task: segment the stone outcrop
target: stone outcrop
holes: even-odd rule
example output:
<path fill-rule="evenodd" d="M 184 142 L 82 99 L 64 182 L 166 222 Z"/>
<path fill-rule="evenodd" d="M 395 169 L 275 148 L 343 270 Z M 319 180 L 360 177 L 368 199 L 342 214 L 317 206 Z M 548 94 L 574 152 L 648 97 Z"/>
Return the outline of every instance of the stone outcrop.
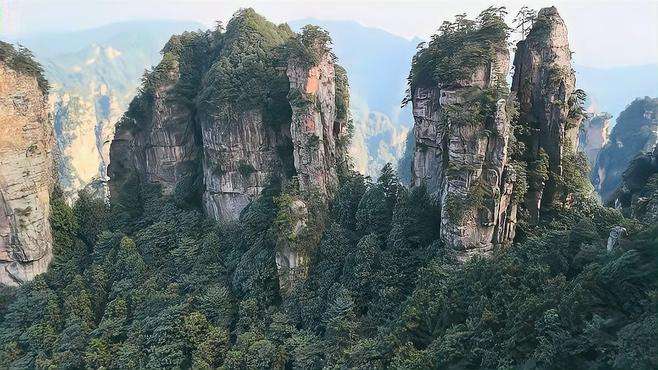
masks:
<path fill-rule="evenodd" d="M 599 114 L 595 114 L 587 119 L 583 124 L 579 139 L 579 150 L 584 151 L 591 169 L 596 163 L 598 155 L 601 150 L 608 142 L 610 133 L 610 123 L 611 115 L 607 113 L 603 113 Z"/>
<path fill-rule="evenodd" d="M 292 119 L 290 130 L 293 146 L 294 165 L 297 173 L 301 190 L 316 190 L 324 195 L 330 194 L 336 187 L 338 181 L 337 177 L 336 166 L 339 155 L 337 145 L 337 141 L 345 127 L 345 122 L 341 122 L 337 119 L 336 110 L 336 81 L 332 54 L 320 51 L 321 56 L 317 65 L 309 66 L 297 59 L 289 60 L 286 73 L 290 83 L 290 91 L 289 96 L 298 96 L 302 102 L 291 104 L 292 112 Z"/>
<path fill-rule="evenodd" d="M 16 52 L 8 44 L 2 43 L 2 55 L 0 55 L 0 284 L 15 285 L 32 278 L 36 275 L 45 272 L 52 257 L 52 238 L 49 220 L 50 210 L 50 193 L 54 183 L 52 150 L 54 143 L 52 127 L 49 120 L 46 91 L 40 84 L 40 74 L 32 69 L 25 70 L 11 62 L 12 54 Z"/>
<path fill-rule="evenodd" d="M 495 57 L 477 67 L 469 79 L 446 83 L 440 80 L 436 86 L 415 87 L 413 91 L 412 102 L 415 122 L 414 133 L 416 140 L 412 173 L 414 186 L 424 184 L 430 192 L 436 194 L 441 206 L 441 217 L 440 234 L 444 243 L 458 251 L 459 258 L 465 259 L 475 254 L 489 254 L 495 245 L 508 244 L 513 240 L 516 215 L 516 206 L 511 200 L 515 171 L 509 166 L 508 143 L 511 127 L 506 108 L 508 101 L 501 99 L 488 109 L 481 107 L 477 108 L 473 95 L 504 86 L 504 78 L 509 68 L 509 52 L 502 42 L 493 49 Z"/>
<path fill-rule="evenodd" d="M 618 245 L 621 238 L 627 235 L 627 231 L 624 227 L 618 226 L 614 226 L 611 230 L 608 237 L 607 244 L 606 248 L 608 252 L 610 252 L 615 249 Z"/>
<path fill-rule="evenodd" d="M 600 151 L 596 164 L 592 170 L 592 182 L 605 203 L 614 200 L 614 194 L 622 182 L 622 175 L 633 159 L 646 153 L 650 153 L 658 142 L 658 98 L 645 97 L 634 100 L 619 116 L 610 136 L 610 140 Z"/>
<path fill-rule="evenodd" d="M 148 106 L 148 112 L 137 117 L 125 115 L 117 127 L 110 149 L 111 162 L 108 171 L 111 178 L 110 187 L 111 192 L 120 186 L 134 174 L 139 174 L 144 181 L 160 184 L 165 194 L 172 194 L 179 182 L 192 174 L 196 168 L 194 164 L 198 156 L 198 148 L 194 122 L 191 109 L 177 100 L 174 89 L 179 77 L 178 63 L 176 62 L 167 70 L 149 87 L 148 93 L 138 97 L 130 104 Z"/>
<path fill-rule="evenodd" d="M 632 160 L 628 167 L 623 173 L 621 184 L 615 192 L 610 205 L 614 205 L 615 208 L 620 209 L 625 216 L 635 218 L 647 224 L 654 224 L 658 223 L 658 145 L 656 145 L 652 151 L 641 155 Z"/>
<path fill-rule="evenodd" d="M 237 220 L 247 206 L 269 185 L 276 181 L 288 188 L 296 183 L 294 201 L 278 211 L 293 214 L 298 223 L 292 226 L 296 233 L 306 234 L 310 205 L 316 201 L 325 206 L 338 184 L 338 168 L 346 159 L 346 138 L 349 107 L 346 72 L 334 62 L 326 33 L 312 26 L 297 36 L 287 26 L 271 24 L 250 9 L 241 10 L 228 24 L 225 31 L 187 33 L 172 37 L 163 50 L 163 60 L 147 77 L 144 85 L 118 126 L 110 150 L 110 190 L 112 198 L 119 198 L 134 181 L 159 185 L 165 195 L 197 197 L 206 214 L 216 220 Z M 290 243 L 289 238 L 281 237 L 277 241 L 276 261 L 282 288 L 287 290 L 299 276 L 305 276 L 309 247 Z"/>
<path fill-rule="evenodd" d="M 571 62 L 571 56 L 566 25 L 554 7 L 541 9 L 526 39 L 518 42 L 514 62 L 514 72 L 512 89 L 519 103 L 519 122 L 529 125 L 530 134 L 522 138 L 527 147 L 526 157 L 532 160 L 539 159 L 544 152 L 548 159 L 548 177 L 543 184 L 539 181 L 531 185 L 527 195 L 525 205 L 532 217 L 537 217 L 542 207 L 550 208 L 561 191 L 558 179 L 563 173 L 563 161 L 567 154 L 575 153 L 578 143 L 577 135 L 582 118 L 579 108 L 578 96 L 575 87 L 575 77 Z"/>
<path fill-rule="evenodd" d="M 301 191 L 317 192 L 327 199 L 337 185 L 337 165 L 343 155 L 339 143 L 347 124 L 347 118 L 337 111 L 348 104 L 345 97 L 337 98 L 342 88 L 338 74 L 330 51 L 323 46 L 313 51 L 318 57 L 311 63 L 299 56 L 289 55 L 275 61 L 274 48 L 286 42 L 294 42 L 296 36 L 286 27 L 273 25 L 247 8 L 229 22 L 226 32 L 187 33 L 173 38 L 165 47 L 163 60 L 149 77 L 141 95 L 136 98 L 118 128 L 111 146 L 111 191 L 116 195 L 125 181 L 136 176 L 145 182 L 159 184 L 165 194 L 174 194 L 178 187 L 202 182 L 201 200 L 205 213 L 217 220 L 236 220 L 242 211 L 274 178 L 289 179 L 296 175 Z M 254 104 L 262 95 L 256 95 L 248 102 L 241 101 L 240 95 L 226 97 L 221 90 L 230 88 L 218 81 L 230 73 L 240 73 L 230 77 L 252 83 L 258 77 L 249 75 L 248 71 L 234 72 L 235 68 L 242 68 L 238 58 L 262 58 L 261 63 L 272 69 L 254 87 L 265 91 L 252 93 L 265 95 L 266 104 Z M 245 43 L 260 40 L 258 46 L 272 54 L 244 56 Z M 195 95 L 197 100 L 181 98 L 181 84 Z M 249 27 L 246 17 L 262 24 L 262 29 Z M 211 45 L 222 45 L 220 50 L 206 49 Z M 270 29 L 276 38 L 272 39 L 263 29 Z M 192 54 L 197 62 L 190 61 Z"/>
<path fill-rule="evenodd" d="M 458 36 L 448 32 L 436 38 L 416 56 L 412 70 L 410 99 L 413 105 L 415 146 L 412 170 L 412 185 L 423 185 L 440 200 L 441 212 L 440 235 L 445 245 L 458 251 L 458 258 L 464 260 L 474 255 L 488 255 L 494 247 L 509 245 L 514 239 L 518 212 L 536 219 L 542 207 L 550 207 L 556 198 L 566 199 L 560 188 L 564 160 L 572 160 L 578 144 L 578 128 L 582 119 L 581 94 L 576 90 L 566 28 L 555 8 L 541 9 L 526 39 L 519 42 L 514 60 L 514 74 L 511 94 L 505 91 L 504 76 L 508 73 L 509 57 L 504 37 L 492 30 L 496 26 L 491 14 L 482 18 L 494 22 L 483 26 L 475 22 L 475 28 L 460 28 L 459 20 L 452 26 Z M 475 67 L 452 60 L 460 54 L 459 45 L 470 43 L 469 50 L 480 48 L 483 55 L 488 55 Z M 441 81 L 424 76 L 424 81 L 417 81 L 428 64 L 448 78 L 467 69 L 470 77 Z M 493 97 L 499 100 L 495 104 L 482 102 Z M 445 48 L 458 48 L 443 57 Z M 485 36 L 496 40 L 479 44 Z M 445 46 L 437 44 L 447 39 Z M 467 39 L 475 33 L 473 40 Z"/>

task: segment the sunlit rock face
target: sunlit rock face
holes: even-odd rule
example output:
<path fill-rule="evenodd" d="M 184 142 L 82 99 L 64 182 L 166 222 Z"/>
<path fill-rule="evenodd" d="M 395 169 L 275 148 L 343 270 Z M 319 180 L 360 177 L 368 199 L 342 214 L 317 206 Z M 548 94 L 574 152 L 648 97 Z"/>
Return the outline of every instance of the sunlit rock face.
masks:
<path fill-rule="evenodd" d="M 629 104 L 625 110 L 621 112 L 617 119 L 617 123 L 612 130 L 609 141 L 604 145 L 597 157 L 596 163 L 592 170 L 592 181 L 603 202 L 614 201 L 614 194 L 621 184 L 624 172 L 633 159 L 638 156 L 651 152 L 658 142 L 658 98 L 644 97 L 635 100 Z"/>
<path fill-rule="evenodd" d="M 510 67 L 506 34 L 496 34 L 488 24 L 488 33 L 480 34 L 477 27 L 458 36 L 469 40 L 461 44 L 470 44 L 468 49 L 461 50 L 450 41 L 450 32 L 441 34 L 416 56 L 411 75 L 411 101 L 413 106 L 415 146 L 412 169 L 412 185 L 426 186 L 429 192 L 436 195 L 441 207 L 440 235 L 445 245 L 457 251 L 458 258 L 465 260 L 475 255 L 488 255 L 496 247 L 510 244 L 515 236 L 518 211 L 533 219 L 537 218 L 542 207 L 551 208 L 554 198 L 569 199 L 560 188 L 564 161 L 574 156 L 578 143 L 578 129 L 582 119 L 581 94 L 576 90 L 566 28 L 555 8 L 545 8 L 540 11 L 526 38 L 518 43 L 514 61 L 514 74 L 511 92 L 506 88 L 505 79 Z M 454 55 L 475 49 L 487 57 L 472 57 L 459 63 L 442 54 L 446 48 Z M 528 176 L 531 171 L 533 176 L 542 180 L 529 183 Z M 464 70 L 470 72 L 470 76 L 454 79 Z M 481 37 L 491 37 L 493 41 L 481 44 Z M 496 97 L 492 103 L 482 103 L 491 97 Z M 430 64 L 434 75 L 426 71 Z M 475 32 L 477 38 L 468 39 Z M 545 169 L 538 162 L 545 163 Z"/>
<path fill-rule="evenodd" d="M 317 65 L 308 66 L 297 60 L 293 59 L 288 62 L 287 75 L 290 82 L 291 94 L 299 95 L 310 103 L 298 104 L 291 104 L 292 110 L 292 119 L 290 130 L 293 146 L 294 163 L 301 189 L 316 190 L 322 194 L 329 195 L 336 187 L 338 182 L 336 168 L 338 156 L 336 142 L 344 128 L 344 122 L 337 121 L 336 112 L 335 92 L 336 90 L 334 64 L 330 52 L 325 52 L 321 57 Z"/>
<path fill-rule="evenodd" d="M 575 152 L 578 144 L 577 136 L 582 116 L 575 114 L 576 100 L 575 77 L 571 62 L 571 51 L 569 47 L 567 27 L 554 6 L 541 9 L 526 39 L 518 42 L 514 62 L 514 72 L 512 89 L 519 103 L 520 121 L 529 123 L 536 134 L 528 136 L 529 157 L 538 158 L 541 150 L 548 155 L 549 176 L 544 185 L 529 189 L 526 199 L 526 206 L 532 216 L 536 217 L 541 207 L 550 207 L 559 191 L 556 176 L 562 176 L 562 162 L 567 152 Z"/>
<path fill-rule="evenodd" d="M 53 145 L 53 130 L 49 118 L 46 97 L 34 76 L 14 69 L 0 60 L 0 284 L 15 285 L 33 278 L 38 274 L 45 272 L 52 257 L 52 239 L 49 221 L 50 209 L 50 193 L 54 184 L 52 151 Z"/>
<path fill-rule="evenodd" d="M 601 150 L 608 142 L 610 133 L 610 122 L 611 116 L 605 112 L 601 114 L 595 114 L 584 122 L 579 139 L 579 150 L 583 151 L 587 158 L 589 165 L 593 168 L 596 162 L 598 155 Z"/>

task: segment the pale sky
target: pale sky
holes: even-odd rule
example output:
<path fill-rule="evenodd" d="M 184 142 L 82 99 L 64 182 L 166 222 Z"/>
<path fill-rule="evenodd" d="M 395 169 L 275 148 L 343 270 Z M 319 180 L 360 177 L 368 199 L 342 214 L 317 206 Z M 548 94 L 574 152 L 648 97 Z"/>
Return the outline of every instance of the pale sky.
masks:
<path fill-rule="evenodd" d="M 104 1 L 94 0 L 0 0 L 0 38 L 5 39 L 27 34 L 75 30 L 95 27 L 118 21 L 146 19 L 170 19 L 198 21 L 210 27 L 217 19 L 226 22 L 235 11 L 242 7 L 252 7 L 267 18 L 277 23 L 309 17 L 333 20 L 354 20 L 366 26 L 381 28 L 391 33 L 408 38 L 416 36 L 426 40 L 436 30 L 443 20 L 451 19 L 455 14 L 466 13 L 473 16 L 490 5 L 506 6 L 511 16 L 523 5 L 538 9 L 544 6 L 555 5 L 567 24 L 570 40 L 575 62 L 584 66 L 604 68 L 609 67 L 658 63 L 658 1 L 600 1 L 596 0 L 546 1 L 403 1 L 377 0 L 291 1 L 232 1 L 158 0 Z"/>

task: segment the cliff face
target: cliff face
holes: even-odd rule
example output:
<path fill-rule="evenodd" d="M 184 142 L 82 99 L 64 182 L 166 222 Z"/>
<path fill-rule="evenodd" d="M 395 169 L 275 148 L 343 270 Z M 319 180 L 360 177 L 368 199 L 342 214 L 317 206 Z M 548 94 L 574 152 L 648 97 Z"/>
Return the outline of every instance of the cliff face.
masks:
<path fill-rule="evenodd" d="M 610 115 L 606 113 L 596 114 L 585 121 L 581 130 L 579 140 L 579 150 L 584 151 L 591 169 L 596 163 L 597 157 L 602 148 L 606 145 L 609 139 L 610 131 Z"/>
<path fill-rule="evenodd" d="M 334 57 L 328 47 L 330 40 L 327 33 L 311 25 L 295 35 L 286 25 L 277 26 L 268 22 L 248 8 L 240 12 L 228 23 L 226 30 L 190 33 L 172 37 L 163 50 L 163 60 L 146 78 L 141 94 L 135 98 L 117 128 L 110 150 L 110 189 L 112 197 L 119 197 L 135 179 L 160 186 L 165 195 L 196 194 L 207 215 L 216 220 L 234 220 L 274 180 L 282 180 L 283 184 L 298 184 L 293 205 L 281 206 L 284 212 L 293 212 L 299 221 L 294 230 L 304 233 L 309 204 L 318 200 L 326 205 L 338 184 L 338 167 L 345 159 L 349 104 L 345 71 L 334 63 Z M 287 238 L 278 238 L 276 257 L 282 287 L 291 287 L 291 276 L 305 275 L 307 257 L 303 249 L 292 245 Z"/>
<path fill-rule="evenodd" d="M 526 156 L 530 161 L 539 160 L 545 152 L 548 163 L 548 175 L 545 181 L 534 181 L 529 188 L 526 200 L 526 205 L 532 217 L 537 217 L 541 207 L 551 207 L 561 192 L 559 177 L 563 175 L 563 162 L 566 156 L 575 153 L 578 143 L 577 136 L 582 117 L 578 109 L 579 97 L 575 88 L 575 78 L 571 63 L 571 57 L 566 26 L 554 7 L 541 9 L 526 39 L 519 42 L 514 60 L 514 72 L 512 88 L 519 103 L 519 121 L 529 127 L 529 134 L 520 136 L 527 146 Z"/>
<path fill-rule="evenodd" d="M 621 184 L 623 173 L 633 158 L 644 153 L 649 153 L 658 142 L 658 98 L 645 97 L 636 99 L 620 114 L 610 136 L 609 142 L 601 149 L 596 163 L 592 171 L 592 181 L 594 185 L 604 202 L 611 201 L 615 191 Z"/>
<path fill-rule="evenodd" d="M 414 186 L 425 185 L 431 193 L 435 193 L 440 202 L 441 210 L 440 236 L 445 244 L 457 250 L 460 258 L 465 259 L 474 254 L 487 254 L 497 245 L 510 243 L 513 239 L 516 207 L 511 201 L 515 173 L 508 162 L 508 143 L 510 135 L 510 119 L 507 113 L 507 106 L 504 77 L 509 71 L 509 56 L 505 42 L 506 37 L 501 37 L 485 52 L 493 55 L 492 59 L 480 61 L 465 78 L 439 80 L 423 86 L 412 86 L 413 94 L 411 98 L 415 122 L 414 133 L 416 139 L 412 173 Z"/>
<path fill-rule="evenodd" d="M 614 194 L 614 204 L 615 208 L 621 209 L 625 216 L 635 218 L 650 225 L 655 225 L 658 221 L 658 145 L 656 145 L 652 151 L 642 154 L 631 161 L 628 167 L 623 173 L 621 184 Z"/>
<path fill-rule="evenodd" d="M 410 77 L 414 120 L 415 147 L 412 170 L 412 182 L 414 186 L 424 185 L 439 198 L 441 209 L 440 235 L 444 243 L 458 251 L 458 258 L 465 259 L 475 254 L 487 254 L 496 246 L 510 244 L 514 239 L 518 210 L 536 219 L 543 204 L 548 208 L 557 200 L 571 199 L 562 188 L 564 162 L 573 161 L 581 117 L 580 96 L 576 90 L 565 26 L 554 7 L 541 10 L 526 40 L 519 42 L 514 60 L 514 76 L 511 96 L 504 80 L 509 68 L 509 57 L 506 46 L 507 34 L 500 15 L 485 11 L 474 24 L 458 18 L 454 24 L 445 25 L 429 44 L 416 55 Z"/>
<path fill-rule="evenodd" d="M 52 240 L 49 220 L 50 193 L 54 183 L 52 150 L 53 144 L 53 131 L 48 116 L 46 83 L 41 76 L 38 66 L 24 50 L 15 51 L 9 44 L 0 43 L 0 284 L 14 285 L 33 278 L 37 274 L 45 272 L 52 257 Z"/>

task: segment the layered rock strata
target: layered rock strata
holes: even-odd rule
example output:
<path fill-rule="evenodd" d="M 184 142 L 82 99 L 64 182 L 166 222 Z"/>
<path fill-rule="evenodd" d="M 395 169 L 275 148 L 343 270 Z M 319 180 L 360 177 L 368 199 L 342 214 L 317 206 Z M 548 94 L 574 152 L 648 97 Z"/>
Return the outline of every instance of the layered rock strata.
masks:
<path fill-rule="evenodd" d="M 576 151 L 578 128 L 582 118 L 580 102 L 583 98 L 576 89 L 565 25 L 554 7 L 541 10 L 526 39 L 518 43 L 515 57 L 512 92 L 506 91 L 504 80 L 509 68 L 509 58 L 504 31 L 496 32 L 496 27 L 502 23 L 502 16 L 484 12 L 473 25 L 462 25 L 459 18 L 450 30 L 446 29 L 415 57 L 411 77 L 411 101 L 413 105 L 415 148 L 412 170 L 412 183 L 416 186 L 423 185 L 440 200 L 441 211 L 440 234 L 445 245 L 456 250 L 463 261 L 474 255 L 488 255 L 494 247 L 510 244 L 514 239 L 518 212 L 522 210 L 532 218 L 537 218 L 542 206 L 550 207 L 558 196 L 566 198 L 559 187 L 563 162 Z M 470 56 L 469 63 L 452 60 L 462 52 Z M 449 79 L 466 68 L 471 73 L 465 78 Z M 480 61 L 475 67 L 471 65 L 477 58 L 469 54 L 479 49 Z M 495 104 L 485 103 L 493 97 L 499 99 Z M 493 41 L 481 43 L 487 37 Z M 424 73 L 424 81 L 417 81 Z M 428 64 L 434 68 L 427 72 Z"/>

